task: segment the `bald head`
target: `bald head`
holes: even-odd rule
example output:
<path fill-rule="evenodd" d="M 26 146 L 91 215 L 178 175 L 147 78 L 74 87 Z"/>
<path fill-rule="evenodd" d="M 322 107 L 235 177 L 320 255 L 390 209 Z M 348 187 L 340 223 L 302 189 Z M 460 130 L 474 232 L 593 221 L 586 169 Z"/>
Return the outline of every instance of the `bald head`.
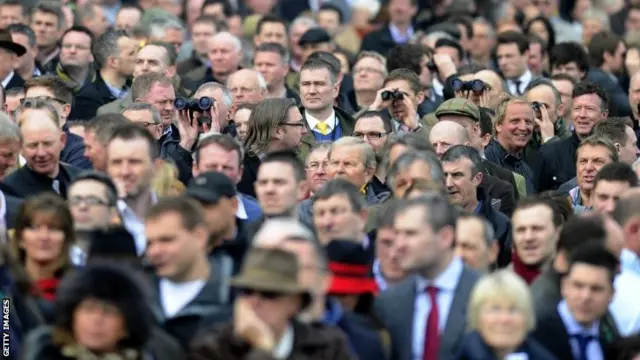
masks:
<path fill-rule="evenodd" d="M 486 83 L 490 85 L 494 89 L 496 89 L 502 92 L 504 91 L 503 86 L 503 82 L 499 75 L 495 72 L 491 70 L 481 70 L 475 74 L 475 78 L 481 80 Z"/>
<path fill-rule="evenodd" d="M 466 129 L 461 125 L 455 122 L 446 120 L 436 123 L 431 130 L 429 136 L 429 140 L 435 150 L 436 154 L 440 157 L 451 147 L 457 145 L 469 145 L 470 140 Z"/>
<path fill-rule="evenodd" d="M 251 103 L 255 104 L 263 100 L 267 90 L 266 83 L 263 76 L 257 71 L 249 69 L 241 69 L 230 75 L 227 81 L 227 87 L 232 94 L 236 103 Z"/>

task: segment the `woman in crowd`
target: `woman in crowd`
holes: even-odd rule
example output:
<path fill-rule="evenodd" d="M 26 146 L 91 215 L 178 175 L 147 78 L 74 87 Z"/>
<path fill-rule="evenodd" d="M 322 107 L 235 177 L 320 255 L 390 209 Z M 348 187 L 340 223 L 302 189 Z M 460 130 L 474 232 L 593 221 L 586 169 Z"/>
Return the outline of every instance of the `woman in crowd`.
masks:
<path fill-rule="evenodd" d="M 158 339 L 153 323 L 153 316 L 149 306 L 147 289 L 143 282 L 134 277 L 135 271 L 121 264 L 95 263 L 65 278 L 60 287 L 59 295 L 56 301 L 56 318 L 53 328 L 43 327 L 32 332 L 26 340 L 23 357 L 26 360 L 86 360 L 90 359 L 129 360 L 154 359 L 159 360 L 180 360 L 182 355 L 176 342 L 165 335 Z"/>
<path fill-rule="evenodd" d="M 515 274 L 508 270 L 502 270 L 486 275 L 475 285 L 469 301 L 468 320 L 472 332 L 467 335 L 457 355 L 454 360 L 503 360 L 511 358 L 525 358 L 529 360 L 555 360 L 554 356 L 532 339 L 528 339 L 528 333 L 535 327 L 535 317 L 532 297 L 526 284 Z"/>
<path fill-rule="evenodd" d="M 29 198 L 21 207 L 18 214 L 12 241 L 12 250 L 22 266 L 32 284 L 33 292 L 49 302 L 54 301 L 60 280 L 72 266 L 69 257 L 69 249 L 75 242 L 75 235 L 72 216 L 66 203 L 61 197 L 53 193 L 45 193 Z"/>
<path fill-rule="evenodd" d="M 545 41 L 546 46 L 544 50 L 546 54 L 550 54 L 549 53 L 555 44 L 555 37 L 556 37 L 554 29 L 549 20 L 543 16 L 537 16 L 527 23 L 525 28 L 525 32 L 527 35 L 534 34 L 541 38 L 541 39 Z"/>
<path fill-rule="evenodd" d="M 238 106 L 233 116 L 233 120 L 236 125 L 236 129 L 239 137 L 241 141 L 244 141 L 247 133 L 248 127 L 248 123 L 251 113 L 255 107 L 255 104 L 246 103 L 238 105 Z"/>
<path fill-rule="evenodd" d="M 153 179 L 152 186 L 154 192 L 158 197 L 171 196 L 175 196 L 183 194 L 186 189 L 185 185 L 178 179 L 178 170 L 174 163 L 166 160 L 162 160 L 162 164 L 156 173 Z"/>

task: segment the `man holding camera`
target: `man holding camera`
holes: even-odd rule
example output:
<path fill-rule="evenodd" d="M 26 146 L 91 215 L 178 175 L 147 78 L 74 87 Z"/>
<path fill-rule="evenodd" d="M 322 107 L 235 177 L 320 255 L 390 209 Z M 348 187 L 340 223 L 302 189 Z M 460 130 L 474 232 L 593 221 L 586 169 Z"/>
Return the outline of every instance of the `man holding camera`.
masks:
<path fill-rule="evenodd" d="M 375 101 L 368 109 L 372 111 L 380 111 L 387 108 L 392 117 L 393 131 L 397 133 L 418 132 L 424 132 L 427 137 L 427 130 L 419 116 L 417 110 L 419 104 L 423 102 L 424 96 L 418 75 L 414 72 L 405 68 L 401 68 L 392 71 L 385 80 L 382 89 L 378 91 Z"/>

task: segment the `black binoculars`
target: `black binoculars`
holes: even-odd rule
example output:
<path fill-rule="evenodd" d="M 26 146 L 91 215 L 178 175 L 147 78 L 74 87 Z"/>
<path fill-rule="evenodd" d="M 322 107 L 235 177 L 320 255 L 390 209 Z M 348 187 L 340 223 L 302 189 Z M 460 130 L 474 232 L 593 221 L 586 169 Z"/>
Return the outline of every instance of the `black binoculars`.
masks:
<path fill-rule="evenodd" d="M 212 107 L 215 100 L 210 97 L 202 97 L 199 99 L 191 98 L 177 97 L 174 102 L 174 107 L 178 110 L 185 110 L 197 112 L 200 112 L 208 110 Z"/>
<path fill-rule="evenodd" d="M 542 117 L 541 112 L 541 108 L 545 107 L 543 106 L 545 105 L 536 101 L 531 102 L 531 106 L 533 110 L 536 117 L 536 118 L 541 119 Z"/>
<path fill-rule="evenodd" d="M 391 91 L 387 90 L 382 92 L 381 96 L 383 101 L 394 100 L 401 100 L 404 98 L 404 94 L 401 92 L 397 90 L 396 90 Z"/>
<path fill-rule="evenodd" d="M 480 93 L 487 89 L 483 81 L 478 79 L 470 81 L 463 81 L 457 78 L 452 81 L 452 87 L 455 92 L 462 91 L 472 91 L 476 93 Z"/>

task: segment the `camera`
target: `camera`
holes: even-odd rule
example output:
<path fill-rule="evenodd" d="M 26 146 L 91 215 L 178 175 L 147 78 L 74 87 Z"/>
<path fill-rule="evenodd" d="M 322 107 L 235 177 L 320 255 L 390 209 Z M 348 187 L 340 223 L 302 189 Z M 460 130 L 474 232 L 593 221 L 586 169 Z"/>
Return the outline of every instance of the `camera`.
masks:
<path fill-rule="evenodd" d="M 536 118 L 541 119 L 542 117 L 541 112 L 541 108 L 545 106 L 544 105 L 536 101 L 531 102 L 531 106 L 535 114 Z"/>
<path fill-rule="evenodd" d="M 426 65 L 428 69 L 432 72 L 436 72 L 435 73 L 439 72 L 438 68 L 434 61 L 433 60 L 429 60 Z"/>
<path fill-rule="evenodd" d="M 189 114 L 192 118 L 194 113 L 199 113 L 198 122 L 200 124 L 210 124 L 211 120 L 210 116 L 205 112 L 209 110 L 213 105 L 215 101 L 212 97 L 202 97 L 198 99 L 194 98 L 177 97 L 174 102 L 174 107 L 179 111 L 185 110 L 189 111 Z"/>
<path fill-rule="evenodd" d="M 382 92 L 381 96 L 383 101 L 394 100 L 401 100 L 404 98 L 404 94 L 401 92 L 397 90 L 391 91 L 387 90 Z"/>
<path fill-rule="evenodd" d="M 452 81 L 452 87 L 455 92 L 462 91 L 472 91 L 476 93 L 481 93 L 487 88 L 482 80 L 477 79 L 470 81 L 463 81 L 457 78 Z"/>

